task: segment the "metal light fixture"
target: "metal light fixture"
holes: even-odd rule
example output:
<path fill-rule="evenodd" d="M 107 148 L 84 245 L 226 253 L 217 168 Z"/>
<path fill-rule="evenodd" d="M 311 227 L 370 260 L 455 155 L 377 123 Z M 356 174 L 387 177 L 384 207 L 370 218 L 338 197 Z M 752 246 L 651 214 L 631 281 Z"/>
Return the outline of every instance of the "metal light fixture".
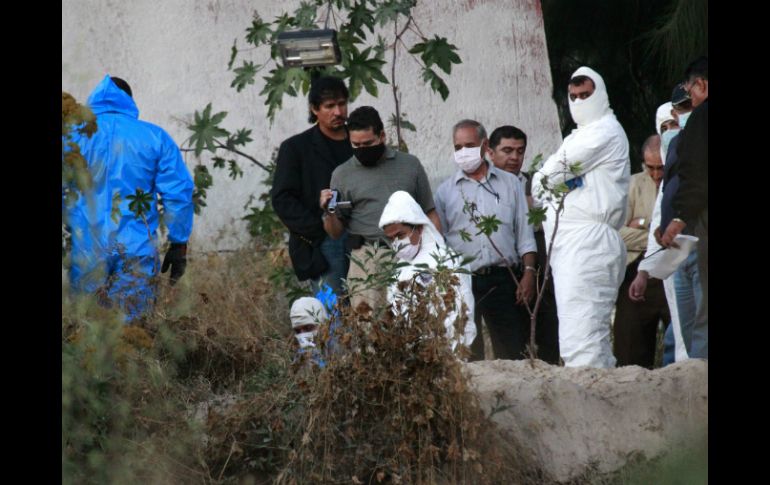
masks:
<path fill-rule="evenodd" d="M 337 40 L 337 31 L 330 29 L 320 29 L 318 30 L 306 30 L 283 32 L 278 35 L 277 40 L 283 62 L 285 67 L 311 67 L 338 64 L 342 58 Z"/>

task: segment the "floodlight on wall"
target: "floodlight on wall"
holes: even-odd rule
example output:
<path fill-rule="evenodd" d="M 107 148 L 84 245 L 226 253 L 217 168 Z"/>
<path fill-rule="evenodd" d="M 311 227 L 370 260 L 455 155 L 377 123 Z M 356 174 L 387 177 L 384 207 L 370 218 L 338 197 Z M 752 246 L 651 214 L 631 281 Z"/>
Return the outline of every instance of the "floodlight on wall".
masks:
<path fill-rule="evenodd" d="M 278 35 L 277 40 L 284 67 L 311 67 L 338 64 L 342 58 L 337 40 L 337 31 L 330 29 L 320 29 L 318 30 L 307 30 L 283 32 Z"/>

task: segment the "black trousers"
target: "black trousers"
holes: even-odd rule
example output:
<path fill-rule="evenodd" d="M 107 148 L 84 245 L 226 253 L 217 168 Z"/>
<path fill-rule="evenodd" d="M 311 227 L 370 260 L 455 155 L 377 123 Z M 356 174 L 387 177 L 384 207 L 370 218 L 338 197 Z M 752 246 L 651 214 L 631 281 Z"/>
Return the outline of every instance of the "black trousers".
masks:
<path fill-rule="evenodd" d="M 654 365 L 657 339 L 657 330 L 659 319 L 667 326 L 671 319 L 662 281 L 656 278 L 649 278 L 645 295 L 645 301 L 639 302 L 632 301 L 628 295 L 628 290 L 636 275 L 641 256 L 637 260 L 627 266 L 625 277 L 619 289 L 613 326 L 613 351 L 617 361 L 617 366 L 636 365 L 652 369 Z"/>
<path fill-rule="evenodd" d="M 537 314 L 535 339 L 537 347 L 537 357 L 541 360 L 553 365 L 558 365 L 560 359 L 558 333 L 559 324 L 552 275 L 550 275 L 548 283 L 545 288 L 543 297 Z M 527 333 L 529 339 L 529 329 Z"/>
<path fill-rule="evenodd" d="M 477 325 L 482 315 L 489 331 L 494 353 L 496 358 L 514 360 L 526 358 L 526 347 L 529 336 L 529 315 L 525 307 L 515 304 L 516 286 L 507 268 L 493 268 L 489 274 L 474 274 L 472 278 L 472 286 L 475 302 L 475 310 Z M 482 334 L 480 330 L 477 337 L 471 346 L 472 355 L 470 361 L 480 360 L 484 358 Z"/>

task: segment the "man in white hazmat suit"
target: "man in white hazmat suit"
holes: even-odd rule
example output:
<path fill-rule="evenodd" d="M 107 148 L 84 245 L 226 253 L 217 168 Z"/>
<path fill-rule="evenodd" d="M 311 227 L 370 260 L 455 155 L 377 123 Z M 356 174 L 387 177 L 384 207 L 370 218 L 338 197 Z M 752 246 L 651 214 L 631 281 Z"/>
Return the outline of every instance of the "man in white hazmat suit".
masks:
<path fill-rule="evenodd" d="M 552 188 L 565 182 L 571 189 L 566 197 L 551 255 L 559 322 L 559 342 L 561 356 L 567 366 L 614 367 L 616 363 L 610 343 L 611 314 L 625 270 L 626 249 L 618 230 L 624 225 L 630 176 L 629 147 L 627 136 L 610 108 L 607 92 L 602 77 L 590 68 L 582 67 L 574 72 L 568 86 L 570 112 L 577 126 L 564 140 L 558 151 L 549 157 L 533 177 L 532 192 L 540 204 L 544 203 L 547 195 L 543 188 Z M 544 229 L 547 243 L 553 237 L 556 208 L 549 203 Z M 567 166 L 580 162 L 578 173 L 571 173 Z"/>
<path fill-rule="evenodd" d="M 411 281 L 416 275 L 416 284 L 428 285 L 431 281 L 431 274 L 416 265 L 426 264 L 429 269 L 436 269 L 439 261 L 447 267 L 456 268 L 460 266 L 460 254 L 451 259 L 449 250 L 440 234 L 421 207 L 410 194 L 404 191 L 397 191 L 392 194 L 383 210 L 378 226 L 384 231 L 386 237 L 392 242 L 392 246 L 399 260 L 411 263 L 398 269 L 398 281 Z M 445 319 L 446 334 L 452 343 L 452 350 L 460 343 L 469 347 L 478 333 L 474 322 L 474 302 L 470 273 L 456 273 L 460 283 L 455 289 L 454 306 Z M 455 324 L 464 303 L 467 318 L 463 335 L 455 338 Z M 387 291 L 387 302 L 392 304 L 402 298 L 410 298 L 393 285 Z"/>

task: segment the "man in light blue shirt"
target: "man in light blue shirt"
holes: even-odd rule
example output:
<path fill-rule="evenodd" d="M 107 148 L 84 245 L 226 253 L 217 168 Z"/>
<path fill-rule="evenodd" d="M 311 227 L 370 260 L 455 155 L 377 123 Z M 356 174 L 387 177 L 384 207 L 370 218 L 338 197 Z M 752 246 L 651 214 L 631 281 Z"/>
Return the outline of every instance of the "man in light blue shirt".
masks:
<path fill-rule="evenodd" d="M 448 245 L 465 256 L 474 258 L 470 265 L 473 275 L 473 291 L 476 302 L 476 320 L 483 316 L 491 336 L 494 353 L 497 358 L 523 359 L 529 334 L 529 316 L 524 304 L 532 301 L 536 293 L 535 285 L 537 248 L 532 226 L 527 222 L 528 207 L 523 185 L 514 175 L 499 169 L 482 158 L 488 144 L 486 132 L 482 124 L 472 120 L 462 120 L 453 127 L 454 158 L 459 170 L 440 185 L 435 194 L 435 204 Z M 480 234 L 466 207 L 466 203 L 474 204 L 477 216 L 494 216 L 502 223 L 490 238 Z M 477 338 L 471 348 L 473 353 L 471 360 L 483 359 L 483 340 Z M 509 267 L 520 280 L 518 289 L 510 274 Z"/>

